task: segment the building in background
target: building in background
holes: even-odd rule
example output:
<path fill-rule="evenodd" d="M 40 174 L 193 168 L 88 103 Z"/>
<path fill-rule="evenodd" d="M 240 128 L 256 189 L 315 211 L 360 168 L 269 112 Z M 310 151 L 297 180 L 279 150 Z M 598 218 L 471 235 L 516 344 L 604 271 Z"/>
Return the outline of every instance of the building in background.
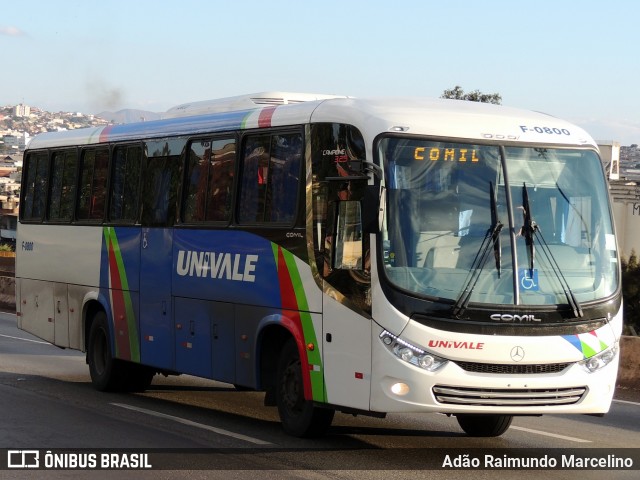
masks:
<path fill-rule="evenodd" d="M 0 244 L 7 244 L 15 246 L 18 213 L 19 209 L 20 195 L 20 177 L 22 165 L 22 154 L 17 155 L 8 155 L 0 158 Z"/>
<path fill-rule="evenodd" d="M 599 146 L 602 161 L 609 180 L 619 180 L 620 176 L 619 170 L 620 166 L 620 151 L 621 147 L 619 142 L 615 141 L 598 141 L 598 148 Z"/>
<path fill-rule="evenodd" d="M 598 142 L 604 168 L 609 180 L 611 197 L 617 236 L 619 252 L 622 257 L 628 259 L 633 251 L 640 255 L 640 155 L 636 155 L 640 150 L 636 144 L 629 147 L 621 147 L 619 142 L 611 141 Z"/>
<path fill-rule="evenodd" d="M 21 104 L 14 106 L 13 113 L 15 117 L 29 117 L 31 112 L 31 108 L 27 105 Z"/>

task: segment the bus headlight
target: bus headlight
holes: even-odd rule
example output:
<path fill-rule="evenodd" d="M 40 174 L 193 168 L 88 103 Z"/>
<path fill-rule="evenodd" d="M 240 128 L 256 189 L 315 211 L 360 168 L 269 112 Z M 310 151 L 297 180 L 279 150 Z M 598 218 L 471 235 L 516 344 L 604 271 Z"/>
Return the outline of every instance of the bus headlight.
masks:
<path fill-rule="evenodd" d="M 607 349 L 593 356 L 577 363 L 581 364 L 590 374 L 602 368 L 608 364 L 615 359 L 618 352 L 618 344 L 616 343 Z"/>
<path fill-rule="evenodd" d="M 436 371 L 449 361 L 405 341 L 385 330 L 380 335 L 380 339 L 385 346 L 390 351 L 396 356 L 406 362 L 423 369 L 432 372 Z"/>

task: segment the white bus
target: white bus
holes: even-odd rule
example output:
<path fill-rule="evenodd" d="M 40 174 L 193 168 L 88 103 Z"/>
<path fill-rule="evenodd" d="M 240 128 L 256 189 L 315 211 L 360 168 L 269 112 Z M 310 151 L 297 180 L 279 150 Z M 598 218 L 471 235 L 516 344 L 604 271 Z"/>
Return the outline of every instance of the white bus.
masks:
<path fill-rule="evenodd" d="M 18 326 L 58 346 L 85 351 L 93 384 L 100 390 L 144 390 L 156 374 L 189 374 L 265 392 L 265 405 L 277 407 L 285 431 L 296 436 L 320 436 L 330 425 L 335 411 L 382 416 L 389 412 L 439 412 L 456 416 L 462 430 L 473 436 L 500 436 L 518 415 L 607 413 L 614 392 L 622 318 L 619 262 L 607 186 L 595 142 L 581 128 L 547 115 L 474 102 L 411 98 L 373 99 L 269 94 L 180 106 L 164 120 L 43 134 L 33 139 L 25 155 L 17 245 L 16 285 Z"/>

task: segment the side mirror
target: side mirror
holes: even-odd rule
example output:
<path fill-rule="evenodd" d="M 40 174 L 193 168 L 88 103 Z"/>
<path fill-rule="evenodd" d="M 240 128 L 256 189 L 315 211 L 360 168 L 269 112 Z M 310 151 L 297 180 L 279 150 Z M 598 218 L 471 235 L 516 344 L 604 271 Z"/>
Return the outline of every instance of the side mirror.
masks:
<path fill-rule="evenodd" d="M 384 212 L 386 201 L 385 186 L 371 185 L 366 188 L 362 201 L 363 230 L 365 234 L 375 233 L 379 233 L 383 227 Z"/>

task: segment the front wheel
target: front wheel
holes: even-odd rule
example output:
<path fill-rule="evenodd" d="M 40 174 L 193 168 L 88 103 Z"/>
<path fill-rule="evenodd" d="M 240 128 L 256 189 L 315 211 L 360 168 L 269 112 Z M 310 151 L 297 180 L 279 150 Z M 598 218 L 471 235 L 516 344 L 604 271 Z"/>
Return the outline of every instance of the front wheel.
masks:
<path fill-rule="evenodd" d="M 278 364 L 276 395 L 276 402 L 281 422 L 286 433 L 299 437 L 315 437 L 323 435 L 330 426 L 334 416 L 334 410 L 322 408 L 314 406 L 313 402 L 304 398 L 304 390 L 301 363 L 297 345 L 291 338 L 285 345 L 281 352 Z"/>
<path fill-rule="evenodd" d="M 513 416 L 509 415 L 494 415 L 472 414 L 461 414 L 457 416 L 457 420 L 460 426 L 469 436 L 476 437 L 494 437 L 499 436 L 506 432 L 512 423 Z"/>

